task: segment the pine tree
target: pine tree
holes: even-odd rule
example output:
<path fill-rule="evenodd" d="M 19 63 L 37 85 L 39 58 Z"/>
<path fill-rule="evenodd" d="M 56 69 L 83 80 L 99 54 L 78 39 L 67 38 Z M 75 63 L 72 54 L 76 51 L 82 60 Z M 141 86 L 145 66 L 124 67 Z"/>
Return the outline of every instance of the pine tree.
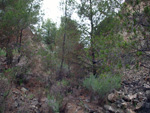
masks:
<path fill-rule="evenodd" d="M 119 3 L 114 1 L 114 2 L 110 0 L 106 1 L 107 0 L 87 0 L 89 1 L 85 0 L 81 0 L 81 4 L 78 5 L 79 9 L 78 14 L 82 20 L 87 21 L 88 21 L 89 25 L 88 30 L 87 27 L 83 26 L 80 28 L 87 28 L 82 31 L 85 31 L 84 35 L 84 39 L 87 39 L 87 42 L 90 43 L 89 55 L 87 56 L 89 56 L 91 60 L 90 61 L 92 64 L 92 72 L 94 76 L 97 76 L 97 70 L 96 65 L 99 61 L 96 59 L 97 53 L 95 49 L 96 44 L 95 46 L 96 39 L 95 32 L 97 28 L 97 27 L 101 22 L 102 20 L 110 15 L 113 15 L 111 14 L 115 13 L 115 7 L 116 9 Z"/>
<path fill-rule="evenodd" d="M 0 20 L 0 26 L 1 30 L 0 31 L 1 36 L 0 43 L 1 41 L 4 48 L 5 46 L 7 55 L 6 55 L 8 63 L 7 61 L 7 63 L 9 66 L 12 62 L 13 56 L 12 52 L 15 41 L 16 40 L 17 44 L 19 41 L 19 51 L 21 46 L 22 40 L 22 31 L 26 28 L 36 23 L 38 19 L 37 16 L 39 14 L 40 2 L 40 1 L 29 0 L 23 1 L 25 0 L 2 0 L 1 2 L 0 0 L 0 4 L 2 11 L 2 12 Z M 12 38 L 14 37 L 18 37 L 16 39 Z"/>

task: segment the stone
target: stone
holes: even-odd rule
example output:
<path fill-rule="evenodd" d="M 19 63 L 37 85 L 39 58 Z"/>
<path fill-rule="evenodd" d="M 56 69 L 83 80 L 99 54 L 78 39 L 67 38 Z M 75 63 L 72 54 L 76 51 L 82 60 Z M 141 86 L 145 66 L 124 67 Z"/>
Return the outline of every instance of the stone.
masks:
<path fill-rule="evenodd" d="M 14 104 L 15 108 L 16 108 L 20 105 L 19 104 L 16 100 Z"/>
<path fill-rule="evenodd" d="M 125 109 L 125 107 L 126 109 L 128 105 L 125 101 L 124 103 L 121 103 L 121 108 Z"/>
<path fill-rule="evenodd" d="M 28 90 L 26 88 L 22 87 L 21 90 L 22 92 L 26 93 Z"/>
<path fill-rule="evenodd" d="M 150 90 L 147 90 L 146 93 L 147 101 L 150 102 Z"/>
<path fill-rule="evenodd" d="M 145 108 L 150 109 L 150 103 L 145 102 L 147 103 L 145 103 Z"/>
<path fill-rule="evenodd" d="M 24 97 L 22 96 L 21 95 L 20 100 L 24 100 Z"/>
<path fill-rule="evenodd" d="M 134 110 L 128 109 L 127 108 L 126 113 L 137 113 L 133 111 Z"/>
<path fill-rule="evenodd" d="M 128 95 L 129 99 L 132 100 L 136 98 L 137 98 L 137 93 L 133 95 Z"/>
<path fill-rule="evenodd" d="M 125 112 L 121 109 L 117 109 L 115 113 L 123 113 Z"/>
<path fill-rule="evenodd" d="M 37 101 L 39 99 L 35 98 L 34 97 L 33 101 Z"/>
<path fill-rule="evenodd" d="M 111 102 L 115 102 L 117 99 L 118 95 L 113 93 L 112 93 L 108 95 L 108 100 Z"/>
<path fill-rule="evenodd" d="M 36 106 L 37 105 L 40 103 L 37 101 L 33 101 L 31 104 Z"/>
<path fill-rule="evenodd" d="M 41 101 L 42 102 L 48 102 L 48 99 L 45 97 L 46 98 L 42 98 Z"/>
<path fill-rule="evenodd" d="M 139 100 L 141 101 L 143 98 L 144 94 L 141 92 L 139 92 L 138 95 L 137 95 Z"/>
<path fill-rule="evenodd" d="M 1 96 L 4 96 L 4 94 L 2 93 L 0 93 Z"/>
<path fill-rule="evenodd" d="M 144 103 L 143 102 L 139 102 L 138 104 L 137 102 L 136 109 L 137 110 L 143 107 Z"/>
<path fill-rule="evenodd" d="M 125 101 L 130 101 L 130 99 L 128 98 L 129 97 L 124 95 L 123 98 Z"/>
<path fill-rule="evenodd" d="M 150 90 L 150 85 L 146 84 L 143 85 L 145 86 L 143 86 L 145 91 L 148 90 Z"/>
<path fill-rule="evenodd" d="M 134 98 L 132 102 L 134 105 L 138 105 L 136 104 L 139 103 L 139 100 L 136 98 L 135 99 Z"/>
<path fill-rule="evenodd" d="M 113 106 L 108 105 L 104 105 L 104 109 L 113 113 L 117 112 L 116 111 L 115 108 L 111 107 Z"/>
<path fill-rule="evenodd" d="M 137 98 L 137 93 L 133 95 L 130 94 L 126 96 L 123 96 L 123 99 L 127 101 L 130 101 L 136 98 Z"/>
<path fill-rule="evenodd" d="M 90 99 L 85 99 L 85 102 L 90 103 Z"/>
<path fill-rule="evenodd" d="M 34 105 L 33 105 L 30 107 L 36 109 L 38 108 Z"/>

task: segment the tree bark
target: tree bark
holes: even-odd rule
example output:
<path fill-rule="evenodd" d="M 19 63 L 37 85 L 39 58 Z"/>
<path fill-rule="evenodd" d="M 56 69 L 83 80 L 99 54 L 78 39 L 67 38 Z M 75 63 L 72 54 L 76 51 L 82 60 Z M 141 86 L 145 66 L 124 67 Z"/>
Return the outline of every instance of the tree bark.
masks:
<path fill-rule="evenodd" d="M 92 1 L 90 0 L 90 15 L 91 29 L 91 34 L 90 32 L 91 38 L 91 46 L 92 60 L 92 66 L 93 64 L 92 69 L 93 75 L 96 76 L 96 65 L 95 56 L 94 43 L 93 29 L 94 28 L 93 21 L 93 14 Z"/>
<path fill-rule="evenodd" d="M 18 50 L 20 54 L 21 51 L 21 47 L 22 41 L 22 37 L 23 27 L 20 32 L 20 37 L 19 46 Z"/>
<path fill-rule="evenodd" d="M 10 38 L 8 38 L 6 49 L 6 62 L 8 66 L 11 66 L 12 64 L 13 58 L 12 49 L 9 44 L 10 40 Z"/>
<path fill-rule="evenodd" d="M 62 78 L 62 70 L 64 62 L 65 51 L 65 47 L 66 35 L 66 29 L 67 15 L 67 0 L 66 0 L 65 7 L 65 28 L 63 40 L 62 49 L 62 55 L 60 69 L 59 74 L 59 78 L 57 79 L 61 80 Z"/>

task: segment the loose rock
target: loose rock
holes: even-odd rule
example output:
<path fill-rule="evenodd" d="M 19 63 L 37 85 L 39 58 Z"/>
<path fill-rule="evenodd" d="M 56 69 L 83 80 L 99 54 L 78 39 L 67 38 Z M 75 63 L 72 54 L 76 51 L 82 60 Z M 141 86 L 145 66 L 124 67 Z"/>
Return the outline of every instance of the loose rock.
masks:
<path fill-rule="evenodd" d="M 105 110 L 115 113 L 116 112 L 115 108 L 111 107 L 113 106 L 108 105 L 104 105 Z"/>
<path fill-rule="evenodd" d="M 21 90 L 22 92 L 26 93 L 28 90 L 26 88 L 22 87 Z"/>

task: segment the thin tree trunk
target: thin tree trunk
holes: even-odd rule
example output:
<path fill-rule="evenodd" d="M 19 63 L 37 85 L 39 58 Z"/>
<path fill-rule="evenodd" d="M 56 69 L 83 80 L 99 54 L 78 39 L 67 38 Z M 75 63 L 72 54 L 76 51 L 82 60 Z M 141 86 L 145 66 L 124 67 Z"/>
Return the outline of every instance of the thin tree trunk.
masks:
<path fill-rule="evenodd" d="M 65 49 L 65 42 L 66 38 L 66 34 L 65 32 L 63 39 L 62 52 L 62 58 L 61 62 L 59 75 L 59 79 L 62 79 L 62 70 L 64 62 Z"/>
<path fill-rule="evenodd" d="M 94 28 L 93 21 L 93 13 L 92 9 L 93 11 L 92 6 L 92 1 L 90 0 L 90 14 L 91 28 L 91 35 L 90 33 L 91 37 L 91 46 L 92 60 L 92 66 L 93 64 L 92 69 L 93 75 L 96 76 L 96 65 L 95 56 L 94 43 L 93 29 Z"/>
<path fill-rule="evenodd" d="M 23 29 L 21 29 L 20 33 L 20 37 L 19 46 L 18 50 L 19 52 L 20 53 L 22 41 L 22 35 Z"/>
<path fill-rule="evenodd" d="M 9 44 L 10 42 L 10 38 L 8 38 L 6 49 L 6 61 L 8 66 L 11 66 L 13 59 L 12 49 Z"/>
<path fill-rule="evenodd" d="M 65 28 L 63 40 L 62 49 L 62 56 L 61 60 L 62 58 L 61 62 L 59 74 L 59 78 L 57 78 L 61 80 L 62 78 L 62 72 L 64 61 L 65 52 L 65 48 L 66 34 L 66 29 L 67 15 L 67 0 L 66 0 L 65 7 Z"/>

